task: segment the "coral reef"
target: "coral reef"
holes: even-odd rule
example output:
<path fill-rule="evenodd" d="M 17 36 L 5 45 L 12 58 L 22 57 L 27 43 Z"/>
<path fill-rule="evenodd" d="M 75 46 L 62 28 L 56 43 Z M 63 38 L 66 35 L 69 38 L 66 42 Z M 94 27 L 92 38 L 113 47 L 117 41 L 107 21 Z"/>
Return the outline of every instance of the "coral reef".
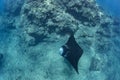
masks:
<path fill-rule="evenodd" d="M 60 36 L 68 34 L 74 33 L 82 27 L 86 27 L 87 28 L 88 26 L 92 27 L 96 27 L 101 25 L 102 22 L 104 24 L 106 20 L 101 20 L 106 16 L 102 14 L 104 13 L 100 11 L 98 7 L 93 0 L 89 1 L 78 0 L 72 1 L 74 0 L 69 0 L 69 3 L 67 0 L 63 1 L 55 0 L 46 1 L 48 0 L 40 1 L 29 1 L 29 0 L 25 2 L 22 8 L 21 15 L 21 24 L 20 26 L 24 27 L 23 30 L 24 28 L 23 32 L 25 33 L 24 35 L 32 36 L 35 39 L 42 37 L 40 41 L 39 39 L 39 42 L 35 40 L 36 43 L 34 44 L 38 44 L 38 43 L 43 41 L 41 40 L 48 37 L 52 37 L 52 35 L 50 34 L 60 35 Z M 83 34 L 84 36 L 84 33 Z M 89 36 L 89 33 L 88 34 Z"/>
<path fill-rule="evenodd" d="M 19 0 L 13 1 L 15 0 L 7 0 L 6 5 L 5 11 L 5 15 L 0 18 L 0 31 L 4 31 L 0 35 L 0 45 L 2 45 L 1 50 L 0 48 L 0 53 L 4 53 L 5 57 L 4 63 L 3 74 L 0 74 L 0 79 L 8 80 L 64 80 L 115 80 L 119 80 L 115 78 L 117 77 L 120 79 L 117 75 L 120 74 L 116 72 L 119 67 L 117 64 L 119 64 L 119 54 L 120 50 L 115 46 L 120 43 L 119 39 L 118 39 L 120 34 L 120 30 L 118 29 L 120 25 L 119 21 L 114 20 L 103 12 L 96 3 L 95 0 L 39 0 L 22 0 L 24 1 Z M 58 53 L 59 47 L 67 41 L 68 37 L 73 32 L 77 41 L 84 51 L 84 53 L 79 62 L 79 69 L 80 75 L 76 74 L 68 62 L 61 57 Z M 109 76 L 113 75 L 112 71 L 116 74 L 110 79 Z M 2 54 L 0 54 L 0 64 L 2 60 Z M 4 33 L 5 31 L 9 31 L 5 34 Z M 110 59 L 117 58 L 113 60 Z"/>

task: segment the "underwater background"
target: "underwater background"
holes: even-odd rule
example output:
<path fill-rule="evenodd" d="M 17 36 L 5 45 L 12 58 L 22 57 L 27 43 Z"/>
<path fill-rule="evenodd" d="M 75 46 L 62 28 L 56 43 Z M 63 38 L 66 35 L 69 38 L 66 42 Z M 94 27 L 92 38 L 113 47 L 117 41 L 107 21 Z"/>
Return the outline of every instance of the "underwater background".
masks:
<path fill-rule="evenodd" d="M 0 80 L 120 80 L 120 41 L 120 0 L 63 0 L 0 0 Z M 62 45 L 66 43 L 71 33 L 75 33 L 75 38 L 78 43 L 84 52 L 81 58 L 80 58 L 78 66 L 79 74 L 77 74 L 73 68 L 68 63 L 59 53 L 59 49 Z"/>

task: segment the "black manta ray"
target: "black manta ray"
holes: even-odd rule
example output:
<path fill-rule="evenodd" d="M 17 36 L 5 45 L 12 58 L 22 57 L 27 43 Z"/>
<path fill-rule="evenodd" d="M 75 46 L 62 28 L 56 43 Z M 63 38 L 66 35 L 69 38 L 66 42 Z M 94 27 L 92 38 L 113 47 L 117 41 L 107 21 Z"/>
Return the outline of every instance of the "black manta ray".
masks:
<path fill-rule="evenodd" d="M 74 37 L 74 35 L 71 35 L 68 40 L 67 43 L 60 48 L 60 52 L 61 56 L 62 56 L 70 62 L 70 63 L 73 67 L 77 73 L 79 73 L 78 70 L 78 62 L 83 53 L 83 51 L 81 47 L 79 46 Z"/>

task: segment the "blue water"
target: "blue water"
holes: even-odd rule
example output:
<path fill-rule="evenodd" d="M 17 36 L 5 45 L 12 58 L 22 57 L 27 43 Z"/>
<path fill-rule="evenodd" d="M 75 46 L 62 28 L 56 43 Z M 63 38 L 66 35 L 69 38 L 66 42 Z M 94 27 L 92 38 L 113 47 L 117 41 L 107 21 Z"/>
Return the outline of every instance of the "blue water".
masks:
<path fill-rule="evenodd" d="M 120 53 L 119 55 L 120 51 L 119 48 L 120 50 L 120 35 L 119 37 L 120 33 L 120 25 L 115 26 L 111 27 L 109 25 L 109 30 L 110 28 L 113 32 L 113 33 L 115 36 L 111 38 L 112 44 L 114 44 L 110 47 L 112 47 L 112 50 L 108 56 L 110 60 L 109 61 L 111 62 L 108 62 L 114 65 L 111 65 L 112 66 L 110 70 L 109 71 L 105 70 L 109 73 L 107 73 L 109 76 L 108 80 L 119 80 L 120 77 L 118 76 L 120 69 L 119 70 L 119 65 L 117 64 L 120 64 L 119 60 L 120 58 Z M 105 13 L 111 16 L 115 19 L 118 20 L 119 23 L 120 21 L 119 22 L 120 18 L 120 0 L 96 0 L 98 4 L 103 10 Z M 108 68 L 109 67 L 111 66 L 108 64 Z"/>
<path fill-rule="evenodd" d="M 0 15 L 3 14 L 4 8 L 4 0 L 0 0 Z"/>
<path fill-rule="evenodd" d="M 113 17 L 118 18 L 120 19 L 120 0 L 96 0 L 101 7 L 102 8 L 103 8 L 106 13 L 113 16 Z"/>

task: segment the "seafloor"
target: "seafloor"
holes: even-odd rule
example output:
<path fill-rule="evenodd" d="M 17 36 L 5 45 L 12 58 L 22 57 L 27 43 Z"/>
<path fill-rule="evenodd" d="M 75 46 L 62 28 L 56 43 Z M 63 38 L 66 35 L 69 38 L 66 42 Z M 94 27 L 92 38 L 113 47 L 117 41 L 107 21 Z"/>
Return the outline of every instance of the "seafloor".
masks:
<path fill-rule="evenodd" d="M 0 80 L 120 80 L 120 75 L 119 77 L 120 71 L 120 35 L 120 22 L 114 19 L 110 16 L 105 14 L 103 10 L 98 6 L 94 0 L 6 0 L 4 11 L 0 17 Z M 75 33 L 76 40 L 82 48 L 84 52 L 81 58 L 80 58 L 78 67 L 79 69 L 79 75 L 75 71 L 62 56 L 59 55 L 59 49 L 62 45 L 66 43 L 71 33 Z"/>

